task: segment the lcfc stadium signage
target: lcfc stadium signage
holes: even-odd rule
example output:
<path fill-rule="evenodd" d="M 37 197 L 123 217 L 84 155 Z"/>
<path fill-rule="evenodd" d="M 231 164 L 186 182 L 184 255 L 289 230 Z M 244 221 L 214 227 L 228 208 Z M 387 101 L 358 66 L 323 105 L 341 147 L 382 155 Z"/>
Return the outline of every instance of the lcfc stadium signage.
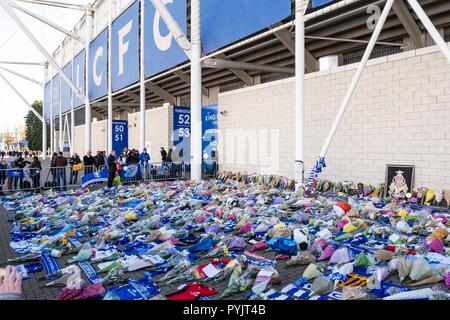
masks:
<path fill-rule="evenodd" d="M 70 110 L 71 108 L 71 89 L 68 84 L 65 80 L 61 79 L 61 112 L 66 112 Z M 63 71 L 66 76 L 70 79 L 71 79 L 72 69 L 72 64 L 70 63 L 64 67 Z"/>
<path fill-rule="evenodd" d="M 120 15 L 112 22 L 111 39 L 111 57 L 108 53 L 108 29 L 102 31 L 90 44 L 88 58 L 85 50 L 81 51 L 64 70 L 77 88 L 92 101 L 106 96 L 108 92 L 108 59 L 111 59 L 111 76 L 113 92 L 124 89 L 140 80 L 140 8 L 141 0 L 136 0 Z M 202 0 L 201 5 L 202 50 L 207 54 L 246 37 L 272 25 L 287 17 L 291 14 L 291 0 Z M 144 52 L 145 56 L 144 75 L 148 78 L 165 71 L 188 60 L 186 55 L 176 41 L 150 0 L 144 0 Z M 51 84 L 45 86 L 46 103 L 45 108 L 46 119 L 50 116 L 52 110 L 55 117 L 59 114 L 61 105 L 62 112 L 66 112 L 70 109 L 73 97 L 73 107 L 77 108 L 85 104 L 65 82 L 61 84 L 59 74 L 52 79 Z M 187 34 L 187 0 L 161 0 L 185 34 Z M 326 4 L 327 0 L 318 0 L 314 3 Z M 85 92 L 86 80 L 89 84 L 89 92 Z M 86 60 L 89 64 L 88 73 L 86 71 Z"/>
<path fill-rule="evenodd" d="M 52 113 L 53 117 L 59 114 L 60 112 L 60 76 L 58 73 L 52 80 Z"/>
<path fill-rule="evenodd" d="M 47 120 L 51 118 L 51 98 L 52 100 L 51 91 L 51 81 L 50 81 L 44 85 L 44 104 L 43 109 L 44 107 L 44 112 L 43 112 L 45 120 Z"/>
<path fill-rule="evenodd" d="M 108 35 L 108 30 L 104 30 L 94 41 L 91 42 L 89 50 L 89 73 L 88 77 L 89 85 L 89 96 L 90 100 L 95 100 L 106 95 L 107 93 L 107 67 L 108 49 L 107 45 Z"/>
<path fill-rule="evenodd" d="M 81 52 L 74 58 L 73 63 L 73 76 L 72 81 L 79 90 L 84 94 L 85 90 L 85 61 L 86 55 L 84 50 Z M 74 93 L 76 92 L 72 92 L 73 96 L 73 99 L 74 107 L 78 107 L 84 104 L 84 101 L 78 97 L 79 96 Z"/>
<path fill-rule="evenodd" d="M 154 7 L 150 0 L 145 0 L 145 6 L 144 14 L 145 22 L 144 26 L 145 36 L 144 44 L 145 46 L 145 76 L 149 77 L 168 69 L 187 60 L 187 57 L 176 41 L 159 14 Z M 166 7 L 180 27 L 185 34 L 187 29 L 186 18 L 186 0 L 162 0 Z"/>
<path fill-rule="evenodd" d="M 113 22 L 112 27 L 112 89 L 114 92 L 134 83 L 139 80 L 139 1 L 136 1 L 121 15 Z"/>
<path fill-rule="evenodd" d="M 202 149 L 203 167 L 209 168 L 217 159 L 217 154 L 218 142 L 217 138 L 218 134 L 218 123 L 217 118 L 218 110 L 218 106 L 214 105 L 215 106 L 206 106 L 202 108 Z"/>

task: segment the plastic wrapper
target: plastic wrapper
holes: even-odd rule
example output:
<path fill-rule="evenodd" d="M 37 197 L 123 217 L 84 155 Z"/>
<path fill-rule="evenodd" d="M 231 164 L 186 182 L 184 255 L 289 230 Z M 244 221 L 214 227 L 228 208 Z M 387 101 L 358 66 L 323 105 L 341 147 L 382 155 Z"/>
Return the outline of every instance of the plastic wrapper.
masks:
<path fill-rule="evenodd" d="M 286 268 L 287 267 L 302 265 L 309 265 L 317 261 L 316 260 L 316 259 L 314 255 L 313 255 L 309 252 L 298 252 L 296 256 L 292 256 L 286 264 Z"/>
<path fill-rule="evenodd" d="M 321 270 L 320 272 L 316 264 L 310 264 L 304 271 L 302 277 L 303 277 L 309 280 L 313 279 L 321 275 L 323 275 L 322 274 Z"/>
<path fill-rule="evenodd" d="M 411 271 L 409 274 L 409 278 L 414 281 L 419 281 L 429 277 L 433 276 L 433 272 L 431 268 L 426 262 L 424 259 L 420 258 L 413 261 Z"/>
<path fill-rule="evenodd" d="M 318 295 L 324 295 L 328 294 L 333 291 L 333 282 L 325 279 L 324 277 L 320 276 L 316 278 L 315 278 L 312 284 L 311 291 L 311 296 Z"/>

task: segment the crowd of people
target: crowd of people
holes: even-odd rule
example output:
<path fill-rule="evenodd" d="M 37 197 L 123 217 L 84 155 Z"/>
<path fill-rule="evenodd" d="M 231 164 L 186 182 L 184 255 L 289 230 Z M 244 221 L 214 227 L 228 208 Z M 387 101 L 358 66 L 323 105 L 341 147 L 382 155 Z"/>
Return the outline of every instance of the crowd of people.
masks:
<path fill-rule="evenodd" d="M 109 169 L 112 173 L 112 167 L 108 161 L 108 156 L 106 151 L 97 151 L 95 157 L 90 150 L 81 158 L 76 152 L 69 158 L 64 157 L 63 152 L 53 153 L 50 162 L 50 167 L 44 179 L 44 186 L 56 188 L 60 190 L 66 190 L 68 185 L 76 185 L 80 183 L 80 172 L 86 175 L 102 169 Z M 41 182 L 43 167 L 39 157 L 41 153 L 25 151 L 23 152 L 12 151 L 6 152 L 0 150 L 0 191 L 3 191 L 4 184 L 7 191 L 24 190 L 33 190 L 38 191 L 42 187 Z M 114 162 L 115 172 L 119 172 L 121 167 L 140 164 L 145 166 L 149 164 L 151 159 L 150 155 L 145 148 L 141 151 L 134 149 L 125 148 L 117 157 L 114 151 Z M 172 162 L 172 148 L 167 152 L 163 146 L 160 150 L 161 158 L 161 162 L 166 163 Z"/>

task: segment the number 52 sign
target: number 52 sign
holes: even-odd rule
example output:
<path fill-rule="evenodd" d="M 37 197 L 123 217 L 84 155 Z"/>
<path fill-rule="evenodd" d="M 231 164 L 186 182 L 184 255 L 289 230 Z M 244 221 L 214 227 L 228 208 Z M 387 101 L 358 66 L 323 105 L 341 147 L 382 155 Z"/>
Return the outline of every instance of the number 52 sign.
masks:
<path fill-rule="evenodd" d="M 128 148 L 128 121 L 126 120 L 113 120 L 112 123 L 112 147 L 116 152 L 116 153 L 118 157 L 127 146 Z"/>

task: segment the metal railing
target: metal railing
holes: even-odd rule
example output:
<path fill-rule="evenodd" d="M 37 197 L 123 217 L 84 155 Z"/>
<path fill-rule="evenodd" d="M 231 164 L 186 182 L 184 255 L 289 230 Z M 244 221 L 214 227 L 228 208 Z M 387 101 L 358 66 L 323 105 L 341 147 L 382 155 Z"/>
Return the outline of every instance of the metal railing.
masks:
<path fill-rule="evenodd" d="M 64 190 L 82 186 L 82 178 L 91 173 L 95 174 L 108 168 L 105 166 L 84 166 L 80 169 L 79 167 L 69 165 L 64 167 L 45 167 L 41 169 L 33 168 L 12 168 L 0 169 L 0 191 L 4 192 L 33 191 L 47 190 L 51 189 Z M 125 185 L 145 182 L 160 181 L 186 180 L 190 179 L 190 163 L 185 163 L 162 162 L 160 163 L 136 164 L 122 165 L 120 170 L 115 175 L 120 177 L 120 183 Z M 215 163 L 210 165 L 202 164 L 202 174 L 203 178 L 213 178 L 217 176 L 218 171 L 218 167 Z M 105 181 L 89 183 L 91 185 L 104 185 Z"/>

